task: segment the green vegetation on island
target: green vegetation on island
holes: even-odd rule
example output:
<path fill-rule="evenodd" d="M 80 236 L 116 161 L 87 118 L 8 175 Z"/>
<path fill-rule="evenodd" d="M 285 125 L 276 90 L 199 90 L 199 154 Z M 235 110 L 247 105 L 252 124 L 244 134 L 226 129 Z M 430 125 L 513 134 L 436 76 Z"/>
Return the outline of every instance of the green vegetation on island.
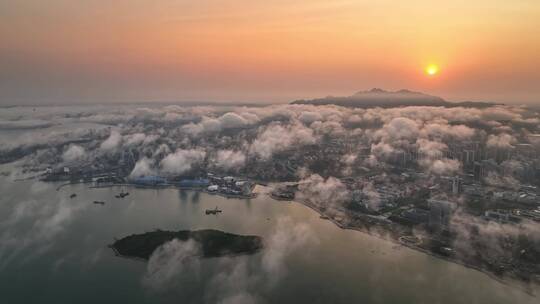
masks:
<path fill-rule="evenodd" d="M 262 238 L 258 236 L 247 236 L 234 234 L 216 230 L 207 229 L 194 231 L 184 230 L 175 232 L 158 230 L 141 234 L 134 234 L 115 241 L 110 247 L 114 250 L 117 255 L 124 257 L 138 258 L 148 260 L 154 251 L 162 245 L 174 239 L 182 241 L 192 240 L 196 242 L 200 245 L 202 257 L 206 258 L 232 255 L 253 254 L 263 248 Z"/>

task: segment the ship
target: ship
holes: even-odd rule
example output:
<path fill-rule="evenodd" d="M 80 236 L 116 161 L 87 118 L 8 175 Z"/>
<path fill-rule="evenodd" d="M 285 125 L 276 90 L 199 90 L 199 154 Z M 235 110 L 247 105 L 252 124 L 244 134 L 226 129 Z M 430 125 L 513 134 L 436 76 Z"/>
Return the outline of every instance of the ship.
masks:
<path fill-rule="evenodd" d="M 123 198 L 129 195 L 129 192 L 125 191 L 124 190 L 123 188 L 119 194 L 114 197 L 119 198 Z"/>
<path fill-rule="evenodd" d="M 218 209 L 217 206 L 213 209 L 206 209 L 205 214 L 208 215 L 212 214 L 213 215 L 217 215 L 217 214 L 222 212 L 222 210 Z"/>

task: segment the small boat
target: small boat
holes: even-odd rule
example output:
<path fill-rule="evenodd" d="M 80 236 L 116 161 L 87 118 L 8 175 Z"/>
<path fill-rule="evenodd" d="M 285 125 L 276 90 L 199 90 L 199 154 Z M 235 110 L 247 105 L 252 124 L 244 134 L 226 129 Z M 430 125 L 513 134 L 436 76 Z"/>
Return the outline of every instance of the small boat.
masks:
<path fill-rule="evenodd" d="M 214 214 L 212 215 L 217 215 L 217 214 L 222 212 L 222 210 L 219 210 L 216 205 L 215 209 L 206 209 L 205 214 L 207 215 Z"/>
<path fill-rule="evenodd" d="M 118 197 L 123 198 L 129 195 L 129 193 L 127 192 L 123 192 L 118 195 L 120 196 Z"/>
<path fill-rule="evenodd" d="M 78 195 L 74 193 L 70 195 L 70 197 L 71 199 L 76 197 Z"/>
<path fill-rule="evenodd" d="M 94 204 L 104 205 L 105 203 L 106 202 L 100 201 L 93 201 Z"/>
<path fill-rule="evenodd" d="M 124 192 L 124 190 L 123 188 L 119 194 L 114 197 L 119 198 L 123 198 L 129 195 L 129 192 Z"/>

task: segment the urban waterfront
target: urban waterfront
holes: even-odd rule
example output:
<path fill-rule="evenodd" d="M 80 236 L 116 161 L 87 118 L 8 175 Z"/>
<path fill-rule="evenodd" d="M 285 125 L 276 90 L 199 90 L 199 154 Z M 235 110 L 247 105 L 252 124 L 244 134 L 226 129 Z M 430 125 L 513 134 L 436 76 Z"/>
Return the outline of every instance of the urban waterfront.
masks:
<path fill-rule="evenodd" d="M 329 221 L 320 218 L 316 212 L 300 204 L 273 200 L 264 193 L 253 199 L 231 199 L 199 192 L 170 189 L 143 189 L 129 188 L 130 195 L 124 199 L 114 198 L 121 188 L 92 189 L 85 185 L 71 185 L 56 191 L 57 184 L 32 181 L 13 182 L 7 177 L 2 177 L 2 194 L 0 209 L 2 228 L 1 237 L 0 288 L 6 303 L 71 303 L 120 302 L 143 303 L 188 303 L 217 302 L 221 299 L 251 297 L 270 303 L 537 303 L 538 286 L 525 288 L 518 282 L 501 283 L 480 272 L 400 246 L 388 241 L 359 232 L 340 229 Z M 205 229 L 209 228 L 238 234 L 259 235 L 272 244 L 254 256 L 207 259 L 185 262 L 190 264 L 181 269 L 185 274 L 156 276 L 161 270 L 147 263 L 116 257 L 107 245 L 124 236 L 156 230 Z M 206 215 L 204 210 L 217 207 L 224 211 L 218 215 Z M 230 276 L 229 285 L 215 283 Z M 104 201 L 105 205 L 92 204 L 96 201 Z M 275 254 L 269 258 L 265 250 Z"/>
<path fill-rule="evenodd" d="M 5 1 L 0 1 L 3 26 L 0 37 L 0 304 L 142 303 L 233 304 L 352 304 L 473 304 L 540 303 L 540 55 L 539 25 L 540 1 L 423 1 L 335 1 L 323 0 L 265 1 Z"/>

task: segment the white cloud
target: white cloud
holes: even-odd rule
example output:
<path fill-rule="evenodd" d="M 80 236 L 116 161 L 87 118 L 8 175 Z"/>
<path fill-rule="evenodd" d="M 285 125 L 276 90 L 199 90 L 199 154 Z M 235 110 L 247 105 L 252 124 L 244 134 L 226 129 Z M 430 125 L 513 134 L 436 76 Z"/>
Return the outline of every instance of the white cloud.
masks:
<path fill-rule="evenodd" d="M 486 143 L 487 146 L 493 148 L 512 148 L 514 143 L 518 142 L 517 141 L 514 136 L 504 133 L 503 134 L 495 135 L 489 135 L 489 136 Z"/>
<path fill-rule="evenodd" d="M 235 169 L 237 170 L 242 168 L 245 164 L 246 158 L 245 154 L 241 151 L 227 150 L 218 150 L 216 154 L 215 162 L 215 166 L 228 170 Z"/>
<path fill-rule="evenodd" d="M 317 141 L 317 137 L 313 134 L 313 130 L 297 123 L 288 125 L 272 124 L 265 128 L 252 143 L 250 148 L 250 152 L 264 159 L 270 158 L 274 152 L 284 151 L 293 147 L 297 148 L 304 145 L 313 144 Z"/>
<path fill-rule="evenodd" d="M 147 265 L 147 271 L 143 279 L 143 284 L 148 287 L 156 291 L 162 291 L 174 287 L 178 280 L 184 273 L 188 273 L 194 276 L 198 271 L 199 267 L 199 257 L 201 253 L 199 245 L 194 240 L 182 241 L 174 239 L 158 247 L 152 254 Z"/>
<path fill-rule="evenodd" d="M 160 162 L 161 168 L 164 173 L 171 174 L 181 174 L 191 170 L 193 165 L 203 162 L 206 156 L 206 151 L 199 149 L 178 149 L 173 153 L 168 155 Z"/>
<path fill-rule="evenodd" d="M 156 171 L 153 167 L 153 161 L 150 159 L 145 157 L 139 160 L 138 160 L 130 174 L 130 178 L 135 178 L 143 176 L 155 175 Z"/>
<path fill-rule="evenodd" d="M 120 145 L 122 141 L 122 137 L 120 133 L 119 132 L 115 130 L 111 130 L 110 136 L 103 142 L 102 143 L 100 147 L 103 151 L 108 152 L 116 150 Z"/>
<path fill-rule="evenodd" d="M 86 152 L 84 148 L 78 145 L 70 145 L 68 149 L 63 153 L 62 157 L 65 162 L 69 162 L 78 161 L 84 158 L 86 154 Z"/>

